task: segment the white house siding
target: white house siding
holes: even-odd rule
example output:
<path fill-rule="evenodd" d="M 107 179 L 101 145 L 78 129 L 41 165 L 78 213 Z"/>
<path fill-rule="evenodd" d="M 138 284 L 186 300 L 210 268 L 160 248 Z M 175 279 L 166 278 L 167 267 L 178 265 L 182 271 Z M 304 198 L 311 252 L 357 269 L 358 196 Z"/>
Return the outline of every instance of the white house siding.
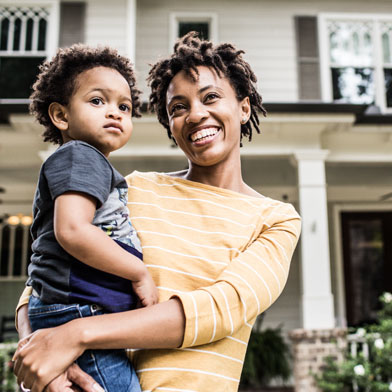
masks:
<path fill-rule="evenodd" d="M 169 51 L 169 17 L 171 12 L 207 12 L 215 13 L 218 18 L 218 42 L 232 42 L 240 48 L 246 51 L 246 58 L 252 66 L 259 80 L 259 87 L 266 102 L 296 102 L 298 97 L 295 30 L 294 25 L 294 17 L 300 15 L 316 15 L 322 12 L 332 12 L 379 13 L 392 12 L 392 6 L 390 1 L 379 1 L 375 2 L 350 0 L 342 1 L 313 1 L 247 0 L 238 1 L 230 0 L 200 0 L 196 2 L 175 0 L 160 1 L 156 0 L 138 0 L 137 5 L 137 22 L 136 63 L 140 78 L 140 84 L 144 92 L 148 91 L 144 81 L 149 68 L 148 64 L 155 61 L 158 57 L 167 55 Z"/>
<path fill-rule="evenodd" d="M 121 54 L 126 54 L 127 14 L 127 0 L 112 0 L 108 2 L 105 0 L 88 0 L 86 3 L 86 26 L 85 37 L 86 43 L 93 46 L 100 45 L 108 45 L 118 49 Z"/>

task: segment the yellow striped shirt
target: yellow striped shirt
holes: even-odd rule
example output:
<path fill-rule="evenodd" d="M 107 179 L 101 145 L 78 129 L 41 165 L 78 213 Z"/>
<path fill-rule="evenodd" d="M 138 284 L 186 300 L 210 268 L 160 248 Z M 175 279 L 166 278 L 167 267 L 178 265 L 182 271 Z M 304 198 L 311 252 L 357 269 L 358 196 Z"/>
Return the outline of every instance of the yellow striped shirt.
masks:
<path fill-rule="evenodd" d="M 237 391 L 244 358 L 251 329 L 257 315 L 264 311 L 275 301 L 282 291 L 287 279 L 291 258 L 300 233 L 300 218 L 291 205 L 267 198 L 251 197 L 228 190 L 168 176 L 164 174 L 135 172 L 128 176 L 130 218 L 141 240 L 144 260 L 158 287 L 161 302 L 176 296 L 182 302 L 186 317 L 185 337 L 181 348 L 174 350 L 136 350 L 131 353 L 132 360 L 138 374 L 143 392 L 156 391 L 191 392 L 230 392 Z M 27 287 L 19 301 L 18 307 L 26 303 L 32 290 Z"/>
<path fill-rule="evenodd" d="M 176 178 L 164 174 L 135 172 L 126 178 L 129 186 L 129 205 L 131 220 L 141 240 L 144 260 L 159 289 L 160 301 L 164 301 L 174 296 L 182 301 L 186 317 L 186 328 L 183 346 L 176 350 L 137 350 L 132 353 L 132 359 L 140 380 L 143 391 L 180 391 L 184 392 L 237 391 L 250 332 L 256 317 L 273 303 L 282 291 L 287 279 L 291 257 L 296 245 L 300 231 L 300 218 L 291 205 L 267 198 L 251 197 L 228 190 Z"/>

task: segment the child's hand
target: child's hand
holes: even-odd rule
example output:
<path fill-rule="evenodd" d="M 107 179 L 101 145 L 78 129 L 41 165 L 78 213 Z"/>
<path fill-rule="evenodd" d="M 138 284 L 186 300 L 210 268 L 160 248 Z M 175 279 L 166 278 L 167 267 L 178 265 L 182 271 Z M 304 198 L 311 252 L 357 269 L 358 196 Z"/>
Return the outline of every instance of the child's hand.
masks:
<path fill-rule="evenodd" d="M 136 294 L 139 298 L 142 305 L 146 307 L 158 303 L 158 291 L 154 282 L 151 276 L 146 268 L 140 279 L 132 282 L 132 286 Z"/>

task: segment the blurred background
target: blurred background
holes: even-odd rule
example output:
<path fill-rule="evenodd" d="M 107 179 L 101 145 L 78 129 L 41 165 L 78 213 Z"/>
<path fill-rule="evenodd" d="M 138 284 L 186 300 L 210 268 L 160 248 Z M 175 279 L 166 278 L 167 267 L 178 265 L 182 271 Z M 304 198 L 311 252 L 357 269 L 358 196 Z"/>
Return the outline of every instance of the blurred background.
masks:
<path fill-rule="evenodd" d="M 242 162 L 245 181 L 262 194 L 292 203 L 303 217 L 303 230 L 300 243 L 294 256 L 287 286 L 278 301 L 266 312 L 262 327 L 282 326 L 285 338 L 293 331 L 332 331 L 347 327 L 359 327 L 376 320 L 379 307 L 378 297 L 385 291 L 392 291 L 392 6 L 391 0 L 133 0 L 38 1 L 0 0 L 0 316 L 6 321 L 11 317 L 25 282 L 31 242 L 29 234 L 32 202 L 40 165 L 54 149 L 40 140 L 42 129 L 28 113 L 28 96 L 40 62 L 56 53 L 57 48 L 81 42 L 91 45 L 106 44 L 116 48 L 134 62 L 140 87 L 143 91 L 143 118 L 134 120 L 134 132 L 129 143 L 111 156 L 112 163 L 124 176 L 135 170 L 171 171 L 185 168 L 187 164 L 180 151 L 172 146 L 165 131 L 147 109 L 149 91 L 145 81 L 151 63 L 170 53 L 176 38 L 192 30 L 217 43 L 230 42 L 245 51 L 245 57 L 258 77 L 258 87 L 262 94 L 268 114 L 267 118 L 260 117 L 262 132 L 242 147 Z"/>

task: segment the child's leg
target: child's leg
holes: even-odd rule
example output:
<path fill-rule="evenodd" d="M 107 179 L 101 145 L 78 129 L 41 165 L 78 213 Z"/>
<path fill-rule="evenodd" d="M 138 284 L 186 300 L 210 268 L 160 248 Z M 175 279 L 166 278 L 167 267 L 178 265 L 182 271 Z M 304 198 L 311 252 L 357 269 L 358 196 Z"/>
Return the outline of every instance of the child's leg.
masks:
<path fill-rule="evenodd" d="M 125 350 L 89 350 L 76 360 L 82 369 L 91 376 L 108 392 L 139 392 L 141 391 L 138 379 L 134 370 L 126 355 Z M 31 296 L 29 303 L 29 318 L 31 326 L 34 331 L 38 329 L 53 327 L 63 324 L 76 318 L 87 317 L 94 315 L 103 314 L 102 310 L 96 305 L 84 305 L 72 304 L 68 305 L 60 304 L 46 304 L 41 301 L 35 296 Z"/>
<path fill-rule="evenodd" d="M 82 356 L 77 359 L 77 362 L 80 367 L 94 378 L 100 385 L 104 387 L 106 392 L 115 392 L 119 391 L 130 392 L 141 392 L 139 381 L 136 374 L 129 361 L 124 350 L 87 350 Z"/>
<path fill-rule="evenodd" d="M 77 359 L 78 365 L 89 374 L 104 387 L 107 392 L 141 392 L 139 381 L 135 372 L 126 354 L 125 350 L 87 350 L 82 356 Z M 87 317 L 104 313 L 97 305 L 85 305 L 80 307 L 81 317 Z"/>

